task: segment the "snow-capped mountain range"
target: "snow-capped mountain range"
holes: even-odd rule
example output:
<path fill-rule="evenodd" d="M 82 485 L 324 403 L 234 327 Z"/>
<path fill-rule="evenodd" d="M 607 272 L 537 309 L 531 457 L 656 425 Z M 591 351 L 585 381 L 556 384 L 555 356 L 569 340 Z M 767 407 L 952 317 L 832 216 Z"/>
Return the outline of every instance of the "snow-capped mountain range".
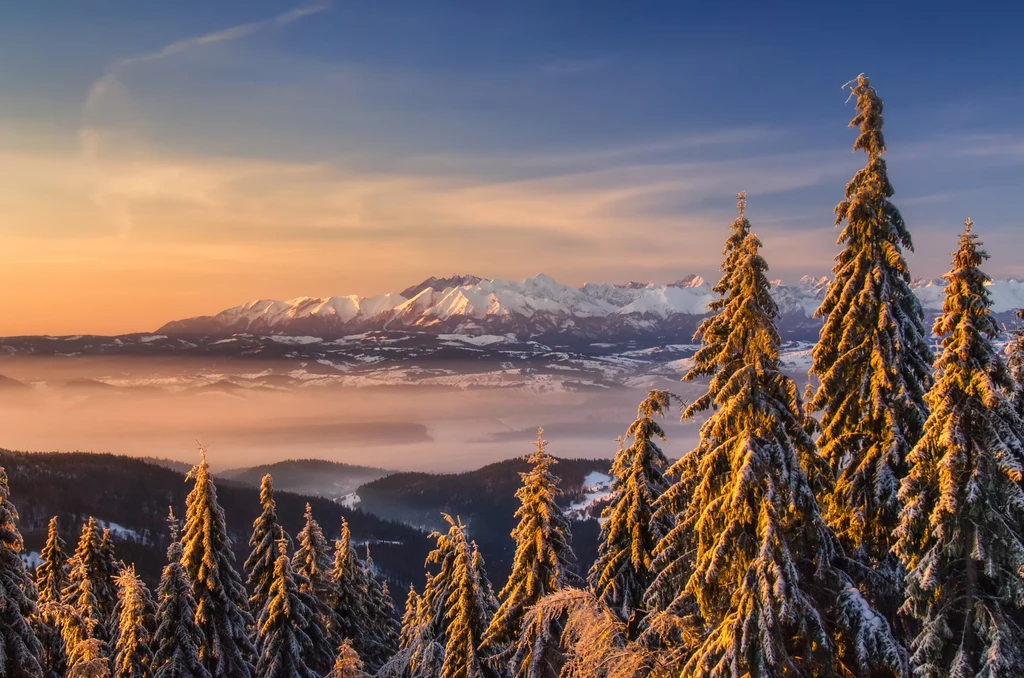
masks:
<path fill-rule="evenodd" d="M 631 283 L 624 285 L 589 283 L 577 288 L 561 284 L 542 274 L 520 281 L 459 275 L 444 279 L 431 278 L 406 290 L 377 296 L 301 297 L 287 301 L 257 300 L 215 314 L 170 322 L 156 331 L 161 335 L 226 336 L 237 334 L 299 336 L 334 338 L 371 331 L 398 330 L 435 334 L 512 335 L 520 339 L 551 337 L 619 341 L 628 339 L 689 338 L 715 296 L 708 283 L 694 274 L 671 284 Z M 813 339 L 820 322 L 812 317 L 826 290 L 828 278 L 805 277 L 795 284 L 774 283 L 774 296 L 781 310 L 780 329 L 784 337 Z M 993 312 L 1007 320 L 1017 308 L 1024 306 L 1024 281 L 1005 280 L 992 282 Z M 913 287 L 929 317 L 941 311 L 944 280 L 916 280 Z"/>

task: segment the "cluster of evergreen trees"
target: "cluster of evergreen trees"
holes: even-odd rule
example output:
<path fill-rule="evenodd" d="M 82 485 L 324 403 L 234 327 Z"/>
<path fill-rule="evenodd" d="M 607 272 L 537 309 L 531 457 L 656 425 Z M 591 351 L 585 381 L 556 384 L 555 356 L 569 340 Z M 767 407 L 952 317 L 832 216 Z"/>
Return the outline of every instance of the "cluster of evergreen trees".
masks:
<path fill-rule="evenodd" d="M 263 513 L 254 521 L 250 556 L 245 564 L 246 582 L 235 568 L 224 517 L 205 456 L 189 477 L 193 482 L 183 526 L 171 513 L 169 558 L 154 598 L 133 568 L 116 560 L 110 535 L 91 518 L 84 524 L 75 554 L 68 556 L 55 517 L 50 523 L 47 541 L 33 580 L 19 555 L 22 546 L 5 474 L 0 470 L 0 576 L 5 598 L 0 601 L 0 675 L 13 677 L 140 678 L 321 678 L 357 678 L 373 672 L 396 652 L 400 627 L 388 589 L 369 557 L 358 559 L 345 523 L 333 552 L 308 506 L 296 549 L 277 520 L 271 476 L 264 477 L 260 497 Z"/>
<path fill-rule="evenodd" d="M 410 588 L 400 624 L 386 586 L 369 557 L 359 560 L 344 522 L 333 552 L 310 511 L 294 545 L 277 520 L 270 476 L 264 479 L 243 582 L 233 565 L 225 522 L 205 459 L 194 469 L 183 529 L 171 516 L 172 544 L 155 600 L 132 569 L 115 560 L 109 534 L 89 519 L 69 559 L 54 520 L 33 581 L 19 556 L 22 546 L 2 469 L 0 490 L 0 676 L 216 677 L 549 678 L 673 676 L 718 678 L 835 677 L 1007 678 L 1024 674 L 1024 331 L 1013 331 L 1003 358 L 991 343 L 999 334 L 981 266 L 986 257 L 968 219 L 948 274 L 943 311 L 933 327 L 942 349 L 933 356 L 904 255 L 913 246 L 887 178 L 880 98 L 863 75 L 855 83 L 857 143 L 868 159 L 836 209 L 842 249 L 819 314 L 824 320 L 805 396 L 783 368 L 768 270 L 739 194 L 739 214 L 727 239 L 716 301 L 696 334 L 702 344 L 685 379 L 708 378 L 707 393 L 683 407 L 682 418 L 704 417 L 697 446 L 671 465 L 659 446 L 666 436 L 656 419 L 672 411 L 674 395 L 651 390 L 613 460 L 613 497 L 603 512 L 598 558 L 585 578 L 577 575 L 568 521 L 557 503 L 558 479 L 540 432 L 519 492 L 513 571 L 500 593 L 491 588 L 479 550 L 460 519 L 447 516 L 448 530 L 436 533 L 423 589 Z"/>

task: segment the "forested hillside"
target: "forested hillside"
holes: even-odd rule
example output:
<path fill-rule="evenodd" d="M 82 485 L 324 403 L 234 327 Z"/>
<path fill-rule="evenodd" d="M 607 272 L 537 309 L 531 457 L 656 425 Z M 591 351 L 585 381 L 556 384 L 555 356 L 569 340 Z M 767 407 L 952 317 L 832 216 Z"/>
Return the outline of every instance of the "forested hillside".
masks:
<path fill-rule="evenodd" d="M 184 515 L 185 499 L 189 487 L 182 473 L 131 457 L 90 453 L 22 453 L 0 450 L 0 465 L 7 470 L 12 491 L 18 498 L 19 522 L 28 552 L 41 551 L 50 518 L 57 515 L 63 533 L 70 539 L 89 516 L 121 528 L 112 528 L 119 558 L 134 564 L 147 582 L 155 583 L 165 562 L 169 536 L 166 521 L 169 506 L 179 515 Z M 337 537 L 343 516 L 349 523 L 356 543 L 370 542 L 373 556 L 384 572 L 400 583 L 412 582 L 420 573 L 429 545 L 424 532 L 361 511 L 348 509 L 329 499 L 279 492 L 277 496 L 280 520 L 289 534 L 297 534 L 303 525 L 305 506 L 308 501 L 329 538 Z M 238 565 L 242 564 L 249 551 L 247 544 L 253 521 L 259 513 L 259 489 L 219 482 L 218 496 L 225 513 Z"/>

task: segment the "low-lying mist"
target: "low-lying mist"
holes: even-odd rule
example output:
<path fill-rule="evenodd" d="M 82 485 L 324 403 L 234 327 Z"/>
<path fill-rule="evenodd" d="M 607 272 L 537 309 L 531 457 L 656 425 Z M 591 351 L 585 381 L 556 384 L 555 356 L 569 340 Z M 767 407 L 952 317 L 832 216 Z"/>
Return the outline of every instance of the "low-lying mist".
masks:
<path fill-rule="evenodd" d="M 691 399 L 702 387 L 666 380 L 639 388 L 536 391 L 519 387 L 457 390 L 418 385 L 355 388 L 332 386 L 238 388 L 226 375 L 262 372 L 268 367 L 262 360 L 188 361 L 179 358 L 95 357 L 4 357 L 0 363 L 0 415 L 0 447 L 28 451 L 79 450 L 195 461 L 197 440 L 205 446 L 216 470 L 248 466 L 292 458 L 317 458 L 399 470 L 459 471 L 530 452 L 537 427 L 543 425 L 551 453 L 565 457 L 611 457 L 617 449 L 615 437 L 624 433 L 648 387 L 666 388 Z M 669 437 L 665 453 L 677 458 L 696 441 L 698 424 L 669 417 L 662 423 Z M 199 386 L 179 388 L 183 374 L 210 376 Z"/>

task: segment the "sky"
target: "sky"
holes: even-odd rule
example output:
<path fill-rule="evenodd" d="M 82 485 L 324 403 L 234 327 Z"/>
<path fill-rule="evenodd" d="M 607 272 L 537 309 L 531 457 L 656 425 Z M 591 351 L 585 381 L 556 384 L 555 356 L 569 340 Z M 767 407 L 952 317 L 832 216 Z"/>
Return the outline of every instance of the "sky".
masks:
<path fill-rule="evenodd" d="M 730 3 L 536 1 L 472 3 L 425 0 L 152 3 L 129 0 L 42 1 L 0 4 L 0 335 L 114 333 L 153 330 L 168 320 L 215 312 L 252 299 L 385 293 L 434 275 L 468 274 L 519 279 L 543 272 L 564 283 L 674 280 L 693 272 L 714 280 L 739 189 L 749 195 L 748 212 L 775 277 L 785 280 L 828 273 L 836 250 L 833 208 L 864 157 L 853 153 L 852 106 L 843 85 L 864 71 L 884 99 L 890 176 L 916 246 L 909 265 L 917 277 L 941 276 L 967 216 L 993 255 L 986 268 L 993 277 L 1024 277 L 1024 235 L 1017 205 L 1024 180 L 1024 46 L 1016 32 L 1024 10 L 1003 3 Z"/>

